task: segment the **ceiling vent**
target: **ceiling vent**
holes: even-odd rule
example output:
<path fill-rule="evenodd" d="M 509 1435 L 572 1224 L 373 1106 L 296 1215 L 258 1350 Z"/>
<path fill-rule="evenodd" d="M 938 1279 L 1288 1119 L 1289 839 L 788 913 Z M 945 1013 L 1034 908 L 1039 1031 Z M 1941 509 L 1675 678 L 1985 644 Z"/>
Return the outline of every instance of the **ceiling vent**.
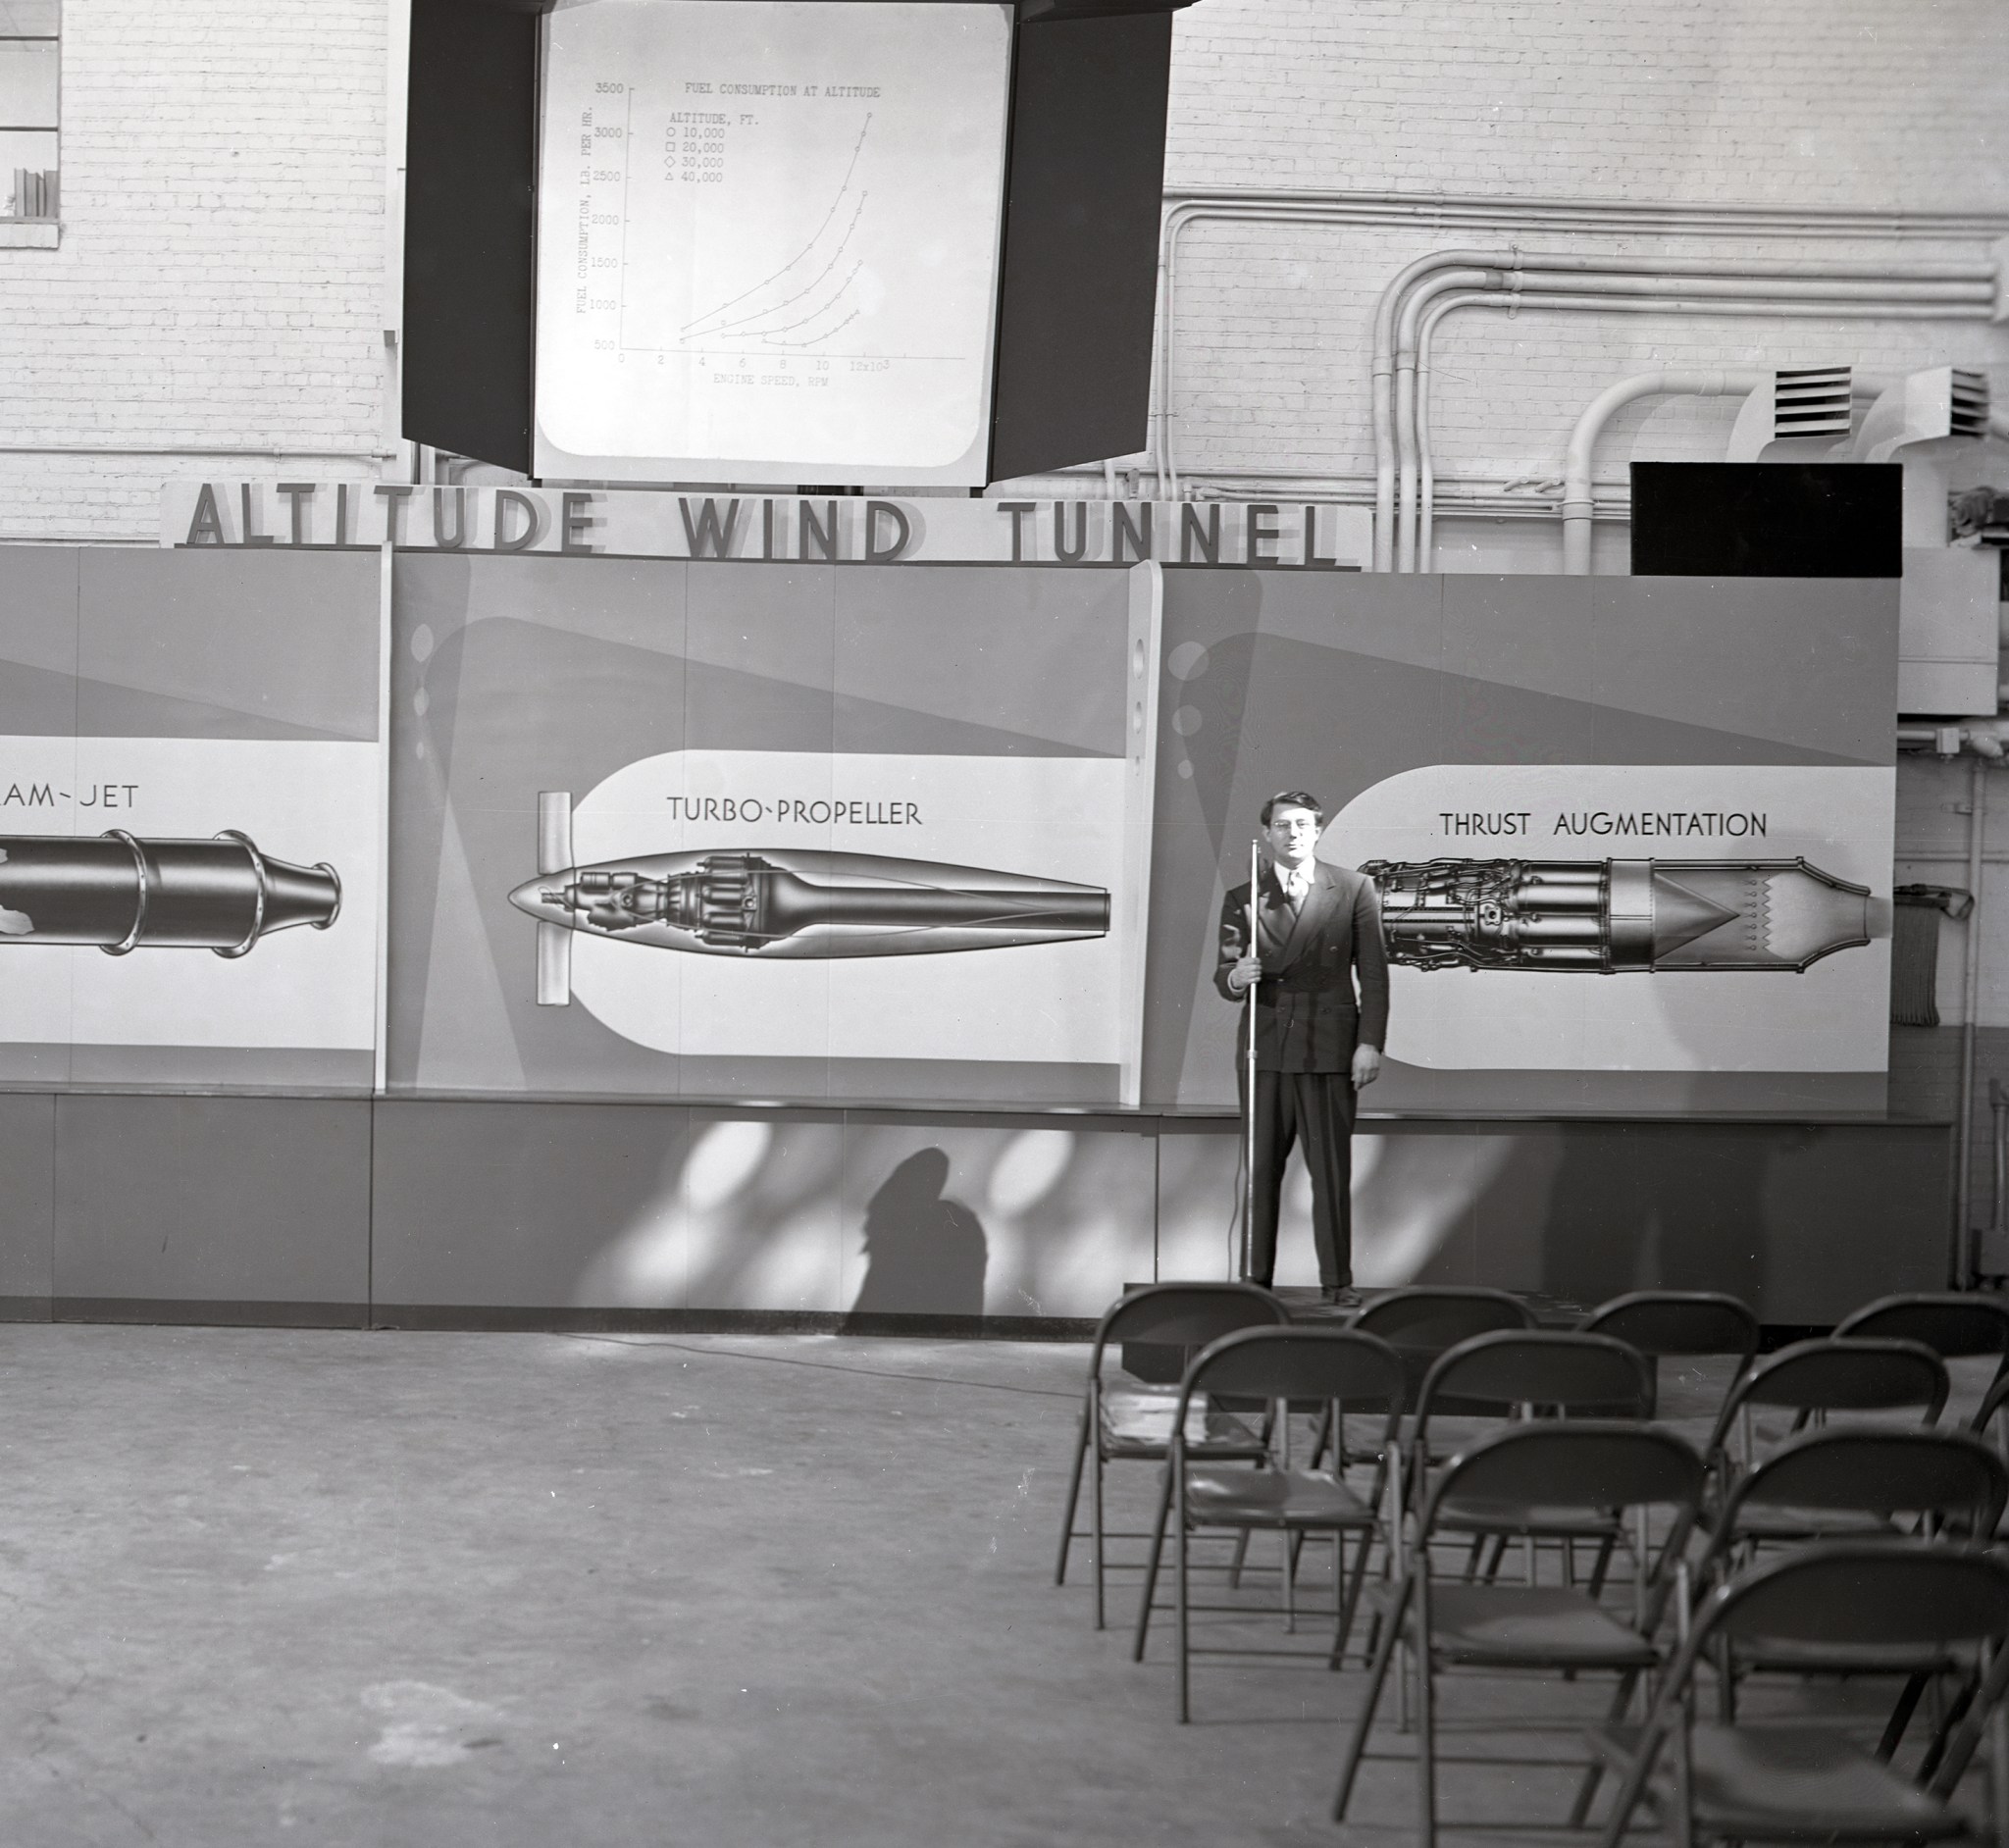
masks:
<path fill-rule="evenodd" d="M 1983 438 L 1988 435 L 1990 408 L 1989 385 L 1985 375 L 1977 371 L 1949 367 L 1949 436 Z"/>
<path fill-rule="evenodd" d="M 1851 425 L 1852 371 L 1848 366 L 1778 370 L 1774 374 L 1773 418 L 1775 439 L 1821 436 L 1838 439 L 1848 436 Z"/>
<path fill-rule="evenodd" d="M 1848 437 L 1851 427 L 1852 369 L 1844 365 L 1774 370 L 1747 397 L 1741 407 L 1724 458 L 1730 462 L 1756 462 L 1771 443 L 1783 439 L 1824 438 L 1830 444 Z"/>

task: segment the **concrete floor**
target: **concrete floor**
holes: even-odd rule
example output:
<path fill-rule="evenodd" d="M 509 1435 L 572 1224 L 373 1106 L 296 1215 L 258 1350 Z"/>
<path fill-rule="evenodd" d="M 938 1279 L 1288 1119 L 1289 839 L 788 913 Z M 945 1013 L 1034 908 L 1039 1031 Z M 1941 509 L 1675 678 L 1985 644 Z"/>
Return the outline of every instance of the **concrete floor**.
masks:
<path fill-rule="evenodd" d="M 1122 1628 L 1094 1633 L 1084 1572 L 1056 1590 L 1051 1565 L 1085 1350 L 1076 1347 L 824 1338 L 626 1337 L 14 1326 L 0 1332 L 7 1517 L 0 1538 L 7 1647 L 0 1840 L 35 1848 L 149 1843 L 224 1848 L 290 1842 L 356 1848 L 606 1848 L 629 1844 L 858 1844 L 860 1848 L 1409 1841 L 1414 1787 L 1405 1739 L 1379 1734 L 1346 1831 L 1325 1822 L 1339 1732 L 1363 1677 L 1291 1663 L 1214 1661 L 1196 1673 L 1197 1724 L 1174 1724 L 1167 1629 L 1136 1668 Z M 1442 1789 L 1459 1840 L 1550 1841 L 1572 1780 L 1518 1736 L 1479 1729 L 1461 1739 Z M 1453 1715 L 1528 1711 L 1524 1692 L 1468 1683 Z M 1276 1625 L 1216 1617 L 1213 1640 L 1275 1643 Z M 1130 1468 L 1116 1516 L 1134 1526 L 1154 1472 Z M 1603 1693 L 1552 1684 L 1556 1701 L 1595 1712 Z M 1712 1383 L 1704 1378 L 1669 1406 L 1694 1412 Z M 1134 1575 L 1111 1607 L 1127 1620 Z"/>

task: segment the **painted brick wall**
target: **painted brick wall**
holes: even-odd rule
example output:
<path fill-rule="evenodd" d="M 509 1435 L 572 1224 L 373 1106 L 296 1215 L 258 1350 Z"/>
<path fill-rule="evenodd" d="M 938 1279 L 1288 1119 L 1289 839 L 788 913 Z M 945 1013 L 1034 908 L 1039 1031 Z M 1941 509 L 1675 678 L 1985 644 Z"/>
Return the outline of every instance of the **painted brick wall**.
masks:
<path fill-rule="evenodd" d="M 1505 0 L 1477 15 L 1462 0 L 1209 0 L 1178 15 L 1167 180 L 1173 186 L 1280 186 L 1795 205 L 1994 208 L 2009 192 L 2009 10 L 1986 0 L 1703 0 L 1664 9 L 1625 0 Z M 382 121 L 386 0 L 336 0 L 297 13 L 231 0 L 67 0 L 64 62 L 64 243 L 58 251 L 0 249 L 0 297 L 11 334 L 0 360 L 0 444 L 270 448 L 304 474 L 364 474 L 384 436 Z M 1367 476 L 1366 334 L 1381 284 L 1412 256 L 1469 237 L 1421 230 L 1204 227 L 1183 246 L 1171 410 L 1179 457 L 1190 471 Z M 1647 367 L 1842 359 L 1888 370 L 1950 360 L 1988 367 L 2009 394 L 2009 338 L 1993 328 L 1472 313 L 1444 324 L 1432 421 L 1447 497 L 1553 478 L 1576 408 L 1605 382 Z M 202 471 L 204 458 L 0 454 L 0 534 L 146 538 L 160 477 Z M 1708 454 L 1733 411 L 1725 403 L 1644 403 L 1618 419 L 1600 452 L 1600 480 L 1621 483 L 1629 456 Z M 1791 256 L 1787 243 L 1663 240 L 1659 248 Z M 1520 239 L 1529 247 L 1582 251 L 1644 246 L 1555 236 Z"/>
<path fill-rule="evenodd" d="M 277 462 L 211 460 L 209 471 L 268 473 L 276 465 L 323 477 L 376 473 L 366 455 L 383 447 L 384 147 L 386 15 L 383 0 L 320 0 L 309 8 L 278 8 L 245 0 L 64 0 L 61 244 L 56 250 L 0 248 L 0 303 L 7 332 L 0 357 L 0 443 L 10 446 L 270 448 Z M 204 470 L 195 458 L 0 453 L 0 530 L 9 538 L 151 536 L 160 479 Z"/>
<path fill-rule="evenodd" d="M 1167 185 L 1453 193 L 1664 203 L 2002 211 L 2009 183 L 2009 11 L 1992 0 L 1705 0 L 1668 9 L 1620 0 L 1516 0 L 1476 12 L 1459 0 L 1210 0 L 1177 16 Z M 1287 471 L 1360 479 L 1372 470 L 1366 416 L 1371 319 L 1379 290 L 1405 263 L 1433 249 L 1478 243 L 1545 251 L 1791 257 L 1816 247 L 1770 238 L 1623 240 L 1592 236 L 1345 227 L 1202 225 L 1187 233 L 1180 258 L 1171 418 L 1182 468 L 1198 474 Z M 1559 475 L 1568 432 L 1582 404 L 1607 383 L 1642 370 L 1852 360 L 1867 371 L 1950 363 L 1984 367 L 2009 393 L 2009 338 L 1986 324 L 1907 324 L 1470 310 L 1442 324 L 1432 420 L 1440 480 L 1451 489 L 1492 490 Z M 1598 455 L 1599 482 L 1621 485 L 1632 454 L 1674 459 L 1720 454 L 1734 404 L 1643 402 L 1615 421 Z M 1876 258 L 1946 255 L 1943 245 L 1822 242 L 1822 254 Z"/>

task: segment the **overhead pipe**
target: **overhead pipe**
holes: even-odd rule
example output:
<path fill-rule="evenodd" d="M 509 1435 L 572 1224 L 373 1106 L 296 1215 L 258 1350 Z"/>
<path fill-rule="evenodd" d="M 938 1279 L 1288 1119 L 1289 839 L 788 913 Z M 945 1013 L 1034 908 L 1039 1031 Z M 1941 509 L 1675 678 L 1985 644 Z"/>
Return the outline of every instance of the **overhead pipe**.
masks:
<path fill-rule="evenodd" d="M 1464 307 L 1487 307 L 1515 312 L 1543 308 L 1565 311 L 1697 314 L 1706 316 L 1820 319 L 1938 320 L 1946 317 L 1937 305 L 1905 304 L 1851 306 L 1821 302 L 1739 300 L 1526 293 L 1472 290 L 1454 292 L 1433 301 L 1422 315 L 1417 333 L 1415 413 L 1419 505 L 1416 509 L 1417 567 L 1426 569 L 1432 555 L 1435 475 L 1428 434 L 1430 342 L 1437 323 L 1449 313 Z"/>
<path fill-rule="evenodd" d="M 1160 325 L 1157 372 L 1158 417 L 1153 453 L 1161 495 L 1180 498 L 1172 410 L 1178 243 L 1187 230 L 1200 223 L 1286 223 L 1328 226 L 1520 229 L 1594 234 L 1830 237 L 1913 239 L 2000 238 L 2009 226 L 2000 214 L 1863 211 L 1852 208 L 1789 208 L 1436 194 L 1294 190 L 1169 190 L 1161 233 Z M 1521 260 L 1518 250 L 1440 251 L 1407 266 L 1384 292 L 1376 313 L 1371 420 L 1375 443 L 1376 569 L 1391 568 L 1396 471 L 1392 424 L 1392 340 L 1394 308 L 1411 282 L 1447 263 L 1512 267 Z M 1885 274 L 1888 266 L 1793 261 L 1777 265 L 1724 260 L 1723 273 L 1757 274 L 1772 266 L 1784 275 Z M 1709 273 L 1669 259 L 1583 259 L 1603 272 Z M 1910 268 L 1906 274 L 1919 280 L 1986 281 L 1990 267 L 1972 262 Z"/>
<path fill-rule="evenodd" d="M 1814 259 L 1794 260 L 1640 258 L 1454 249 L 1432 253 L 1406 266 L 1381 293 L 1375 319 L 1371 404 L 1376 459 L 1375 568 L 1397 568 L 1397 480 L 1406 508 L 1414 509 L 1417 470 L 1414 455 L 1415 356 L 1418 319 L 1433 298 L 1453 289 L 1506 289 L 1516 296 L 1573 293 L 1838 301 L 1866 300 L 1872 292 L 1894 304 L 1945 304 L 1989 312 L 1999 300 L 1996 271 L 1986 260 L 1911 266 L 1894 275 L 1887 264 Z M 1402 568 L 1415 569 L 1414 554 Z M 1405 448 L 1413 452 L 1405 470 Z"/>
<path fill-rule="evenodd" d="M 1794 266 L 1753 262 L 1737 275 L 1718 275 L 1721 265 L 1695 266 L 1702 275 L 1635 274 L 1628 259 L 1607 268 L 1603 259 L 1539 258 L 1540 267 L 1449 267 L 1414 284 L 1395 307 L 1403 276 L 1384 292 L 1381 306 L 1395 315 L 1392 361 L 1393 461 L 1384 453 L 1384 428 L 1376 422 L 1377 477 L 1375 556 L 1377 569 L 1417 570 L 1419 534 L 1418 491 L 1420 476 L 1417 370 L 1421 319 L 1435 299 L 1454 292 L 1505 293 L 1508 305 L 1536 305 L 1544 299 L 1588 294 L 1603 298 L 1691 299 L 1823 305 L 1814 312 L 1845 317 L 1875 305 L 1880 320 L 1882 307 L 1946 316 L 1965 308 L 1985 317 L 1996 302 L 1996 284 L 1985 279 L 1952 280 L 1920 272 L 1880 282 L 1860 280 L 1853 272 L 1877 266 L 1845 265 L 1810 266 L 1851 272 L 1833 277 L 1778 274 Z M 1391 475 L 1396 487 L 1393 543 L 1383 539 Z M 1377 316 L 1376 393 L 1377 404 L 1383 333 Z"/>

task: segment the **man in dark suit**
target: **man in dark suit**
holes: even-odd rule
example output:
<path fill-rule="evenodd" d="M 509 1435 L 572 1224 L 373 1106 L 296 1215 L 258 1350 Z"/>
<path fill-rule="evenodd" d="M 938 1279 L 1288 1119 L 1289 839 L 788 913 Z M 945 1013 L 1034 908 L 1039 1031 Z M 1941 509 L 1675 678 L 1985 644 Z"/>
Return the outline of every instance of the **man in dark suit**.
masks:
<path fill-rule="evenodd" d="M 1388 1010 L 1388 979 L 1375 886 L 1357 871 L 1318 862 L 1314 851 L 1324 821 L 1316 798 L 1301 790 L 1272 796 L 1261 811 L 1268 861 L 1261 875 L 1255 947 L 1248 944 L 1250 889 L 1246 883 L 1229 892 L 1222 907 L 1215 986 L 1226 999 L 1242 1002 L 1251 984 L 1256 985 L 1256 1085 L 1250 1279 L 1265 1286 L 1272 1282 L 1281 1180 L 1291 1148 L 1301 1137 L 1313 1189 L 1314 1236 L 1321 1281 L 1327 1301 L 1351 1301 L 1350 1151 L 1358 1089 L 1378 1077 Z M 1246 1014 L 1238 1041 L 1238 1075 L 1247 1072 Z"/>

